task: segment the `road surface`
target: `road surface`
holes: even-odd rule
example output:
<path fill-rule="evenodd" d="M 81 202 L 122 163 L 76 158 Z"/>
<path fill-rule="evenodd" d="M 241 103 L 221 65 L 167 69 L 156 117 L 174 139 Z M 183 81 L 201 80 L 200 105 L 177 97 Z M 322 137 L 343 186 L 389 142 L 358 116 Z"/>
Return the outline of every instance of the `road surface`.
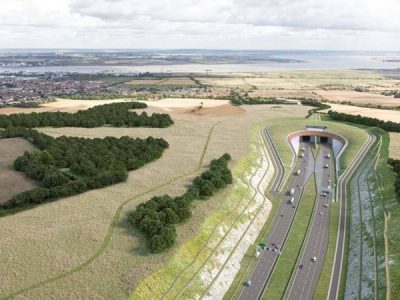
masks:
<path fill-rule="evenodd" d="M 327 250 L 328 243 L 329 221 L 329 207 L 331 197 L 329 193 L 325 196 L 321 194 L 331 185 L 330 179 L 331 169 L 333 165 L 332 161 L 328 157 L 330 150 L 326 144 L 320 144 L 320 150 L 316 159 L 315 168 L 315 176 L 317 188 L 317 194 L 316 201 L 312 218 L 311 225 L 308 230 L 305 242 L 303 246 L 300 259 L 298 261 L 298 265 L 292 275 L 291 281 L 286 291 L 284 298 L 292 300 L 305 299 L 312 299 L 315 290 L 318 283 L 319 277 L 322 270 Z M 316 261 L 311 261 L 314 256 Z M 330 167 L 326 168 L 327 164 Z"/>
<path fill-rule="evenodd" d="M 304 187 L 314 171 L 314 160 L 309 143 L 305 144 L 304 158 L 300 160 L 300 166 L 301 174 L 299 175 L 292 174 L 291 176 L 288 190 L 293 187 L 295 188 L 293 196 L 289 195 L 289 191 L 284 190 L 282 195 L 283 199 L 280 204 L 272 228 L 271 232 L 266 243 L 270 249 L 262 252 L 252 273 L 250 276 L 251 286 L 245 287 L 242 290 L 239 299 L 256 299 L 260 298 L 263 292 L 273 270 L 280 252 L 285 242 L 298 207 Z M 290 204 L 289 201 L 293 197 L 294 199 L 294 205 Z"/>

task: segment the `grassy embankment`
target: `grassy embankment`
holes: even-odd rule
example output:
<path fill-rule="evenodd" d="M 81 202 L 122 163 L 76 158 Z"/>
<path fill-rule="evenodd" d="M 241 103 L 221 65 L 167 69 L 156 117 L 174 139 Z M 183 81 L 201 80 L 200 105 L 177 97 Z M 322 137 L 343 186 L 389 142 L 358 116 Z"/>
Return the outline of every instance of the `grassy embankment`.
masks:
<path fill-rule="evenodd" d="M 290 166 L 292 159 L 292 152 L 287 141 L 287 135 L 292 132 L 303 129 L 305 125 L 312 124 L 316 124 L 321 125 L 321 122 L 301 119 L 282 119 L 282 121 L 275 122 L 270 131 L 276 147 L 284 165 L 286 174 L 290 173 Z M 248 277 L 256 263 L 254 256 L 257 243 L 261 240 L 265 240 L 270 231 L 273 219 L 272 214 L 266 223 L 258 238 L 255 240 L 258 242 L 251 246 L 241 263 L 241 268 L 230 288 L 223 299 L 235 299 L 238 295 L 244 279 Z M 341 161 L 342 169 L 352 161 L 367 138 L 367 134 L 363 131 L 352 126 L 337 124 L 330 122 L 322 122 L 327 126 L 330 131 L 336 132 L 346 137 L 350 142 L 348 147 L 342 157 Z M 339 208 L 339 204 L 334 201 L 331 205 L 330 220 L 329 243 L 327 255 L 327 262 L 324 269 L 323 281 L 329 285 L 331 266 L 332 268 L 338 226 Z M 273 199 L 273 209 L 277 209 L 279 199 Z"/>
<path fill-rule="evenodd" d="M 257 167 L 259 163 L 258 155 L 261 147 L 263 146 L 259 136 L 259 131 L 263 124 L 257 124 L 252 127 L 251 141 L 253 146 L 247 155 L 239 161 L 232 171 L 235 179 L 236 179 L 229 195 L 221 205 L 218 210 L 205 220 L 195 238 L 182 245 L 175 257 L 164 267 L 158 270 L 142 281 L 131 296 L 132 299 L 141 299 L 158 298 L 165 296 L 168 298 L 173 298 L 177 296 L 192 297 L 204 293 L 208 287 L 203 283 L 196 280 L 199 270 L 208 264 L 216 263 L 208 260 L 213 251 L 208 245 L 212 244 L 215 245 L 221 241 L 226 233 L 226 227 L 233 227 L 245 222 L 255 217 L 254 213 L 241 214 L 242 209 L 252 201 L 254 191 L 248 189 L 248 179 Z M 181 290 L 193 281 L 197 284 L 192 284 L 190 289 L 186 289 L 183 296 Z M 224 228 L 225 226 L 225 230 L 215 230 Z"/>
<path fill-rule="evenodd" d="M 277 262 L 274 272 L 273 272 L 268 285 L 261 299 L 280 299 L 282 298 L 289 283 L 291 276 L 295 269 L 297 260 L 301 252 L 302 246 L 306 236 L 312 217 L 317 194 L 314 174 L 309 180 L 304 190 L 301 201 L 283 250 Z"/>

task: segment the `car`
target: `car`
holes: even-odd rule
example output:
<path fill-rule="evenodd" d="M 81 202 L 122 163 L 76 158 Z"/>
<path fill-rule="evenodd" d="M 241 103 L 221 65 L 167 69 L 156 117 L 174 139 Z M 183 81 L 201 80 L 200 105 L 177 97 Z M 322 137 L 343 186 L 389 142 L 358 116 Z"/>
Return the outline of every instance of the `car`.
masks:
<path fill-rule="evenodd" d="M 303 269 L 303 264 L 300 264 L 299 267 L 301 269 Z"/>
<path fill-rule="evenodd" d="M 325 163 L 324 168 L 329 168 L 329 166 L 330 165 L 326 164 Z"/>
<path fill-rule="evenodd" d="M 326 197 L 324 196 L 328 195 L 324 192 L 321 192 L 320 196 Z"/>
<path fill-rule="evenodd" d="M 326 208 L 329 206 L 326 204 L 324 204 L 323 207 Z"/>
<path fill-rule="evenodd" d="M 319 211 L 319 215 L 323 215 L 323 214 L 322 210 L 320 213 Z"/>
<path fill-rule="evenodd" d="M 312 262 L 316 262 L 317 258 L 316 256 L 312 257 L 311 260 Z"/>
<path fill-rule="evenodd" d="M 252 284 L 251 280 L 249 280 L 245 283 L 246 287 L 251 287 L 252 285 Z"/>

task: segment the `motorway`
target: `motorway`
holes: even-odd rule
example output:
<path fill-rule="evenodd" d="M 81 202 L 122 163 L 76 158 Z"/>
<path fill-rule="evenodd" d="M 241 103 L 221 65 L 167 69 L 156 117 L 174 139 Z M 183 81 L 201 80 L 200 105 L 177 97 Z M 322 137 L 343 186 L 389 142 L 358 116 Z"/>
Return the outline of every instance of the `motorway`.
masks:
<path fill-rule="evenodd" d="M 289 188 L 294 187 L 295 189 L 293 196 L 289 195 L 289 191 L 284 190 L 282 195 L 283 199 L 279 206 L 267 242 L 269 249 L 261 252 L 256 265 L 248 280 L 250 280 L 252 284 L 243 288 L 239 297 L 239 299 L 259 299 L 261 296 L 265 288 L 272 273 L 282 248 L 288 235 L 301 198 L 304 187 L 314 171 L 314 160 L 311 149 L 310 144 L 306 143 L 305 145 L 304 158 L 300 160 L 300 165 L 296 168 L 301 170 L 301 174 L 297 175 L 293 174 L 290 179 Z M 294 199 L 294 205 L 290 204 L 289 201 L 293 197 Z"/>
<path fill-rule="evenodd" d="M 321 194 L 323 192 L 322 188 L 326 188 L 331 185 L 330 180 L 331 169 L 332 165 L 331 161 L 328 157 L 330 150 L 326 144 L 321 144 L 319 153 L 316 159 L 315 168 L 315 176 L 317 187 L 317 195 L 311 225 L 308 230 L 305 242 L 303 245 L 302 253 L 297 267 L 292 275 L 291 281 L 285 295 L 285 299 L 295 300 L 300 299 L 311 299 L 315 291 L 324 262 L 327 250 L 328 243 L 329 223 L 329 207 L 331 195 L 327 193 L 326 197 Z M 312 262 L 312 257 L 316 257 L 316 261 Z M 330 168 L 324 168 L 327 164 Z"/>

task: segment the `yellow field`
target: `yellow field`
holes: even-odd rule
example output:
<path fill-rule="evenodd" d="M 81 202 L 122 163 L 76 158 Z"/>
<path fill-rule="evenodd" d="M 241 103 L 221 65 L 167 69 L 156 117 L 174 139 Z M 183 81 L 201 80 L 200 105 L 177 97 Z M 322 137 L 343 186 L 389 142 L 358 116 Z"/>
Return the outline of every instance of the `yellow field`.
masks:
<path fill-rule="evenodd" d="M 392 132 L 391 134 L 390 132 L 390 144 L 389 148 L 390 158 L 397 159 L 399 159 L 400 161 L 400 133 L 396 133 Z"/>
<path fill-rule="evenodd" d="M 335 104 L 330 104 L 332 108 L 330 109 L 338 112 L 339 112 L 356 115 L 360 114 L 361 115 L 367 117 L 377 118 L 386 121 L 400 122 L 400 112 L 396 110 L 388 110 L 368 108 L 345 105 Z"/>
<path fill-rule="evenodd" d="M 341 102 L 342 101 L 349 101 L 357 105 L 358 104 L 367 105 L 369 104 L 387 106 L 400 106 L 400 100 L 393 97 L 385 96 L 384 95 L 368 93 L 352 91 L 347 91 L 331 90 L 327 91 L 323 90 L 317 90 L 313 92 L 321 97 L 319 98 L 329 101 Z"/>
<path fill-rule="evenodd" d="M 21 155 L 26 151 L 33 151 L 34 147 L 30 143 L 23 139 L 17 138 L 10 139 L 0 139 L 0 204 L 10 199 L 14 195 L 21 192 L 31 189 L 36 186 L 35 182 L 24 176 L 24 174 L 20 172 L 15 171 L 13 167 L 14 160 Z"/>

